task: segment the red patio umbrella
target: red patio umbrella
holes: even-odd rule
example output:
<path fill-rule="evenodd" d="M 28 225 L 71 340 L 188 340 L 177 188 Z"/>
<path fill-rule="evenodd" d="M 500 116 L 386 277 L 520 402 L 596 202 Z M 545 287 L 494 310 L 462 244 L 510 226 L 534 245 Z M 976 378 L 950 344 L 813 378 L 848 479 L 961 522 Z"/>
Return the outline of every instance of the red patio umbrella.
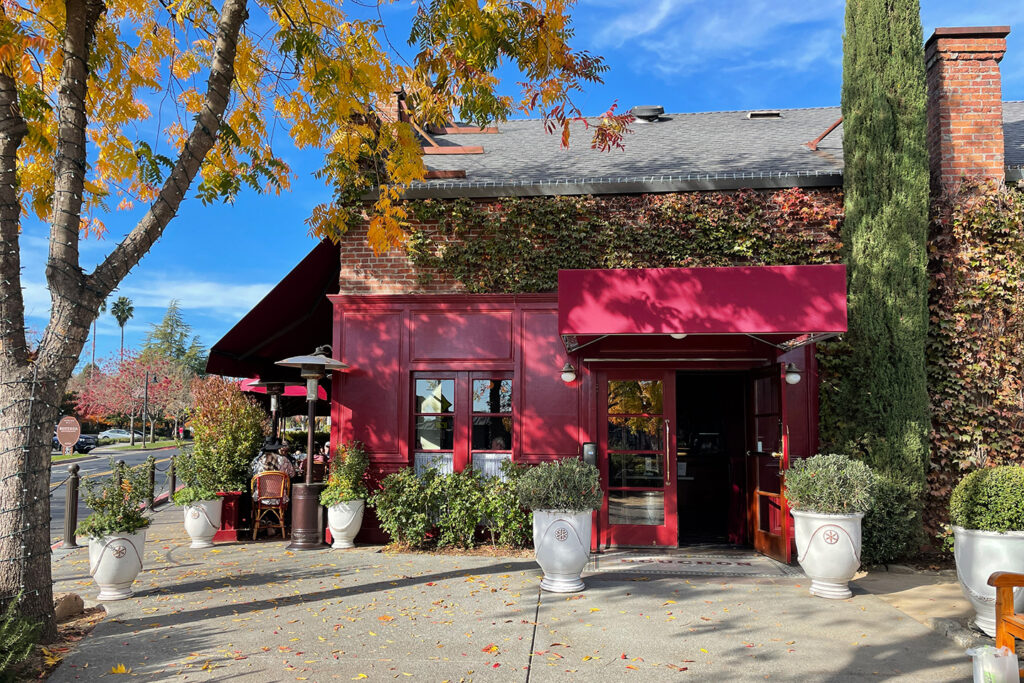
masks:
<path fill-rule="evenodd" d="M 258 384 L 262 381 L 257 378 L 255 379 L 248 379 L 240 381 L 240 387 L 242 391 L 264 394 L 267 394 L 267 387 Z M 288 397 L 306 397 L 306 391 L 304 384 L 286 384 L 282 395 Z M 327 393 L 323 386 L 318 386 L 318 400 L 327 400 Z"/>

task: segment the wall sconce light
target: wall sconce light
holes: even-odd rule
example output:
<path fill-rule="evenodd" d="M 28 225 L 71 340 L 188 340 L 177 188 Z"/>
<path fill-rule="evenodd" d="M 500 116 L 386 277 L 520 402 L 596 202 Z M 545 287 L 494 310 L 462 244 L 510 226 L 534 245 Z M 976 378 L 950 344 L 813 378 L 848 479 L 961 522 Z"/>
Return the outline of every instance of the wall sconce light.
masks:
<path fill-rule="evenodd" d="M 561 371 L 561 377 L 562 381 L 568 384 L 573 382 L 576 378 L 576 373 L 575 369 L 571 363 L 566 362 Z"/>
<path fill-rule="evenodd" d="M 798 369 L 794 363 L 791 362 L 786 365 L 785 372 L 785 380 L 787 384 L 794 385 L 798 384 L 801 380 L 802 371 Z"/>
<path fill-rule="evenodd" d="M 689 336 L 685 333 L 675 333 L 668 335 L 673 339 L 677 340 L 681 340 Z"/>

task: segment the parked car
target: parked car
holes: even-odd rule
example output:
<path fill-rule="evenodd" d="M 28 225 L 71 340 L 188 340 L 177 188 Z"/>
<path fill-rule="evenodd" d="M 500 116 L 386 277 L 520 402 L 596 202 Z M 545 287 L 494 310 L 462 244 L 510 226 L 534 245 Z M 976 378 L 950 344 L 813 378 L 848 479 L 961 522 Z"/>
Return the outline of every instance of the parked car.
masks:
<path fill-rule="evenodd" d="M 98 446 L 98 437 L 95 435 L 82 434 L 74 446 L 73 451 L 83 454 L 87 454 Z M 52 438 L 52 448 L 55 450 L 62 450 L 62 446 L 58 441 L 56 434 Z"/>
<path fill-rule="evenodd" d="M 131 432 L 123 429 L 110 429 L 99 433 L 99 438 L 118 440 L 131 440 Z M 134 432 L 136 440 L 142 440 L 142 434 L 138 431 Z"/>

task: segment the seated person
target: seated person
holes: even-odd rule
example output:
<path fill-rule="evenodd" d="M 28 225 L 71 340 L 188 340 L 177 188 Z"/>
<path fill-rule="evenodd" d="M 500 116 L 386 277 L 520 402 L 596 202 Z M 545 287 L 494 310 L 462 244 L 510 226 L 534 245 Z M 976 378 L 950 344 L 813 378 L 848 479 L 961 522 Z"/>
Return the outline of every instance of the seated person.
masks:
<path fill-rule="evenodd" d="M 253 467 L 253 475 L 254 477 L 265 472 L 273 471 L 277 471 L 281 472 L 290 478 L 294 475 L 294 468 L 287 459 L 274 452 L 267 452 L 257 459 Z M 282 465 L 282 459 L 286 466 L 290 469 L 291 475 Z M 290 498 L 286 493 L 284 500 L 286 504 Z"/>
<path fill-rule="evenodd" d="M 283 472 L 290 479 L 295 476 L 295 467 L 284 453 L 276 453 L 272 451 L 267 451 L 256 458 L 252 464 L 252 470 L 253 476 L 265 471 L 275 470 Z M 282 452 L 287 447 L 282 447 Z"/>

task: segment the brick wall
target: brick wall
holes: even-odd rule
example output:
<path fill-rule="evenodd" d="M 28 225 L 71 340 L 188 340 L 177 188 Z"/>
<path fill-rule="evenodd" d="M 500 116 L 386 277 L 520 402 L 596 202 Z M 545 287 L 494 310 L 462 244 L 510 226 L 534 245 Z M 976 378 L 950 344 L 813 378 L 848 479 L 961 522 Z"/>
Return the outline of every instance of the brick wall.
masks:
<path fill-rule="evenodd" d="M 415 269 L 402 246 L 380 255 L 375 255 L 368 242 L 366 225 L 349 230 L 340 244 L 341 261 L 340 284 L 339 294 L 395 294 L 418 293 L 450 293 L 463 291 L 462 286 L 452 278 L 444 273 L 419 271 Z"/>
<path fill-rule="evenodd" d="M 1005 52 L 1009 26 L 994 27 L 938 28 L 925 44 L 928 100 L 928 139 L 933 193 L 939 194 L 954 191 L 963 178 L 1003 178 L 1005 170 L 1002 119 L 1002 99 L 999 63 Z"/>

